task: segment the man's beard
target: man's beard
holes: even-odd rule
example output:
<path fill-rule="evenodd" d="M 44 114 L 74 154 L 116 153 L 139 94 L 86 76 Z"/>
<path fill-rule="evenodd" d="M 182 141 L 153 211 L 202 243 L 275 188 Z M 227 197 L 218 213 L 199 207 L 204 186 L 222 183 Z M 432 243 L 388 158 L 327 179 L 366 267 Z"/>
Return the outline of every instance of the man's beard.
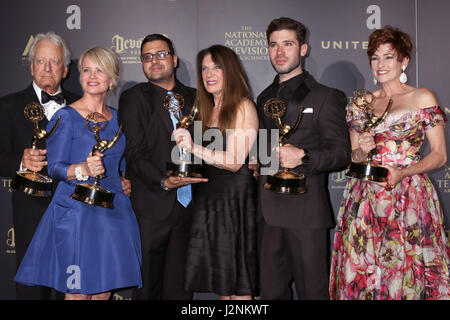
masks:
<path fill-rule="evenodd" d="M 292 63 L 291 64 L 282 66 L 277 66 L 271 59 L 271 63 L 273 67 L 278 74 L 287 74 L 289 73 L 300 66 L 301 62 L 301 56 L 299 56 L 297 60 L 292 61 Z"/>
<path fill-rule="evenodd" d="M 170 71 L 166 69 L 162 72 L 157 73 L 157 75 L 153 76 L 151 70 L 143 72 L 149 81 L 157 83 L 166 81 L 170 79 L 174 71 L 175 70 Z"/>

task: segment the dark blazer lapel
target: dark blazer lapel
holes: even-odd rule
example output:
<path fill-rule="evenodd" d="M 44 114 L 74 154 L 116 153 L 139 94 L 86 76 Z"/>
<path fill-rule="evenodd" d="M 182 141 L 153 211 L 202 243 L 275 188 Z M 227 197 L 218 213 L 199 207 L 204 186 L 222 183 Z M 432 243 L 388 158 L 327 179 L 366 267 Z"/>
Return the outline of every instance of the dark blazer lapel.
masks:
<path fill-rule="evenodd" d="M 274 98 L 270 95 L 270 93 L 273 89 L 274 86 L 276 86 L 278 80 L 278 76 L 276 76 L 275 79 L 270 86 L 266 89 L 264 91 L 258 98 L 260 102 L 259 102 L 264 108 L 264 106 L 270 98 Z M 260 110 L 259 115 L 259 119 L 262 123 L 264 128 L 269 129 L 275 129 L 277 128 L 276 121 L 265 115 L 265 114 L 264 110 Z"/>
<path fill-rule="evenodd" d="M 33 86 L 31 83 L 27 88 L 26 91 L 26 95 L 25 99 L 30 101 L 27 103 L 36 102 L 40 102 L 37 96 Z"/>
<path fill-rule="evenodd" d="M 293 96 L 287 104 L 287 109 L 282 121 L 288 121 L 288 124 L 292 126 L 294 125 L 300 112 L 307 107 L 301 104 L 310 92 L 310 90 L 307 86 L 304 80 L 295 91 Z"/>

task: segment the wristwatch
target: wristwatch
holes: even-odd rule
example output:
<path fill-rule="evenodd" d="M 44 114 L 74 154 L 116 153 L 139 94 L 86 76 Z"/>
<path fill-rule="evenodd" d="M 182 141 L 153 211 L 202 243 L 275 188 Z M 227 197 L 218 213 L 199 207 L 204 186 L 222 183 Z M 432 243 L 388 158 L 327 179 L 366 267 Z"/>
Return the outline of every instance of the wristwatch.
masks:
<path fill-rule="evenodd" d="M 304 156 L 300 159 L 302 160 L 302 164 L 309 164 L 310 162 L 309 151 L 307 149 L 303 149 L 304 153 Z"/>
<path fill-rule="evenodd" d="M 169 191 L 171 189 L 169 188 L 166 186 L 165 187 L 164 181 L 165 183 L 165 178 L 162 178 L 160 181 L 160 185 L 163 190 L 165 191 Z"/>

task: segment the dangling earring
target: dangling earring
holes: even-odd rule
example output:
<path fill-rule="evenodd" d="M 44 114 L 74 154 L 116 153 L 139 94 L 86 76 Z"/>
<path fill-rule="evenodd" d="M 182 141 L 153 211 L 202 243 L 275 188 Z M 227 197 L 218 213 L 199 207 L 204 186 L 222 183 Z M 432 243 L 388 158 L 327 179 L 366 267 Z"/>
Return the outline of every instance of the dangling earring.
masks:
<path fill-rule="evenodd" d="M 402 72 L 400 76 L 400 82 L 403 84 L 407 82 L 407 76 L 405 72 L 406 68 L 406 67 L 404 64 L 402 67 Z"/>
<path fill-rule="evenodd" d="M 377 85 L 377 81 L 378 82 L 376 78 L 373 78 L 373 84 L 376 85 Z"/>

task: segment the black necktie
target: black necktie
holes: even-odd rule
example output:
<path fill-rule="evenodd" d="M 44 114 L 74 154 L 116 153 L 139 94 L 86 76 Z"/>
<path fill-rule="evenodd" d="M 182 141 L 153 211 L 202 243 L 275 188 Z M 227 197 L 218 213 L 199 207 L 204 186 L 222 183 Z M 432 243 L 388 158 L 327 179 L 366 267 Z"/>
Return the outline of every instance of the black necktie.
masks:
<path fill-rule="evenodd" d="M 41 103 L 44 104 L 52 100 L 61 105 L 63 104 L 65 100 L 63 95 L 62 92 L 59 93 L 53 96 L 42 90 L 41 93 Z"/>

